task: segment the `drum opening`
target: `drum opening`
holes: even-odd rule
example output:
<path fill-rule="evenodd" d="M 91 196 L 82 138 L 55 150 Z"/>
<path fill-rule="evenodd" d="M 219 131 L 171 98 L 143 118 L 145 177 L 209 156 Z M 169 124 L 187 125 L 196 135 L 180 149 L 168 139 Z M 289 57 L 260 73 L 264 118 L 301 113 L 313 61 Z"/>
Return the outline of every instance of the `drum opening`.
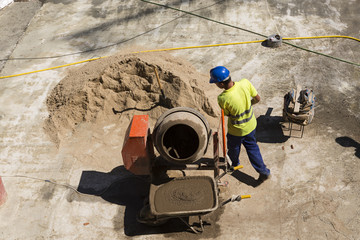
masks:
<path fill-rule="evenodd" d="M 168 154 L 173 158 L 178 159 L 185 159 L 190 157 L 196 153 L 199 147 L 199 137 L 195 130 L 191 127 L 187 125 L 182 124 L 178 124 L 169 128 L 164 135 L 163 140 L 163 144 L 164 148 Z"/>

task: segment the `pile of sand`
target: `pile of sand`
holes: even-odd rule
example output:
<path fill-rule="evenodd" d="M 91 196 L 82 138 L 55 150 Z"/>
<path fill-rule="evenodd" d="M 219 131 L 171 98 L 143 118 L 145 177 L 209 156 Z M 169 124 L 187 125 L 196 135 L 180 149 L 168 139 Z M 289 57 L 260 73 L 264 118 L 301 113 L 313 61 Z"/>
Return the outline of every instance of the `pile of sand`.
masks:
<path fill-rule="evenodd" d="M 70 72 L 52 91 L 47 99 L 49 115 L 44 128 L 53 141 L 59 144 L 69 131 L 75 132 L 77 125 L 86 122 L 96 123 L 105 121 L 110 123 L 119 119 L 118 115 L 128 116 L 124 119 L 131 119 L 134 114 L 148 114 L 151 120 L 155 120 L 168 109 L 179 106 L 190 107 L 195 109 L 202 113 L 213 127 L 217 121 L 213 98 L 212 105 L 203 90 L 208 84 L 208 76 L 198 72 L 188 63 L 183 60 L 175 58 L 163 53 L 129 54 L 109 57 L 92 62 Z M 157 69 L 162 87 L 166 97 L 162 97 L 155 73 L 154 68 Z"/>

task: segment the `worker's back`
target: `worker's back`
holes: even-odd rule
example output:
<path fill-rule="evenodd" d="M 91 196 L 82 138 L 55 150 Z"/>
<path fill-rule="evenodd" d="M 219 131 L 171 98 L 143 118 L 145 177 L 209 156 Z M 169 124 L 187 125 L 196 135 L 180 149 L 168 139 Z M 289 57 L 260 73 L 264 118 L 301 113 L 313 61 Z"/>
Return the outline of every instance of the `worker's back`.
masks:
<path fill-rule="evenodd" d="M 243 136 L 248 134 L 253 131 L 256 127 L 256 121 L 251 104 L 251 99 L 257 95 L 257 92 L 253 85 L 246 79 L 242 79 L 238 82 L 235 82 L 233 86 L 228 89 L 223 91 L 218 97 L 218 102 L 221 108 L 224 109 L 224 114 L 228 116 L 228 133 L 232 135 L 239 136 Z"/>

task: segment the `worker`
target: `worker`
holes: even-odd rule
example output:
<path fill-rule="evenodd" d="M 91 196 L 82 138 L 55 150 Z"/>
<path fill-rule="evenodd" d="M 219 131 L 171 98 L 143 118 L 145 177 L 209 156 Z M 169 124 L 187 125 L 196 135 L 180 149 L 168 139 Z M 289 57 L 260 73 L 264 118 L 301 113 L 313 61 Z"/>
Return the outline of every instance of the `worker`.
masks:
<path fill-rule="evenodd" d="M 259 173 L 258 181 L 262 182 L 266 180 L 270 177 L 270 171 L 265 165 L 258 145 L 256 141 L 255 134 L 257 123 L 252 106 L 260 101 L 260 97 L 252 84 L 246 79 L 242 79 L 237 82 L 232 81 L 229 70 L 223 66 L 218 66 L 210 70 L 210 83 L 215 83 L 217 87 L 224 90 L 217 98 L 219 106 L 223 109 L 224 115 L 228 116 L 228 126 L 227 141 L 228 155 L 231 160 L 234 167 L 240 165 L 239 158 L 242 143 L 243 144 L 247 152 L 250 161 L 255 170 Z"/>

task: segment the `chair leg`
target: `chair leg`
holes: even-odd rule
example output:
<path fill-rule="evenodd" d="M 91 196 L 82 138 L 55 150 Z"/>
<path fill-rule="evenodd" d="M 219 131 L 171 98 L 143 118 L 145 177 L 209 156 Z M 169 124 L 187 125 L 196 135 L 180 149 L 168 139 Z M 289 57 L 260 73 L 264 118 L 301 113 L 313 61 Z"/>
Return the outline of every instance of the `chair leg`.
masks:
<path fill-rule="evenodd" d="M 302 139 L 304 131 L 304 126 L 302 125 L 301 124 L 302 129 L 301 136 Z"/>

